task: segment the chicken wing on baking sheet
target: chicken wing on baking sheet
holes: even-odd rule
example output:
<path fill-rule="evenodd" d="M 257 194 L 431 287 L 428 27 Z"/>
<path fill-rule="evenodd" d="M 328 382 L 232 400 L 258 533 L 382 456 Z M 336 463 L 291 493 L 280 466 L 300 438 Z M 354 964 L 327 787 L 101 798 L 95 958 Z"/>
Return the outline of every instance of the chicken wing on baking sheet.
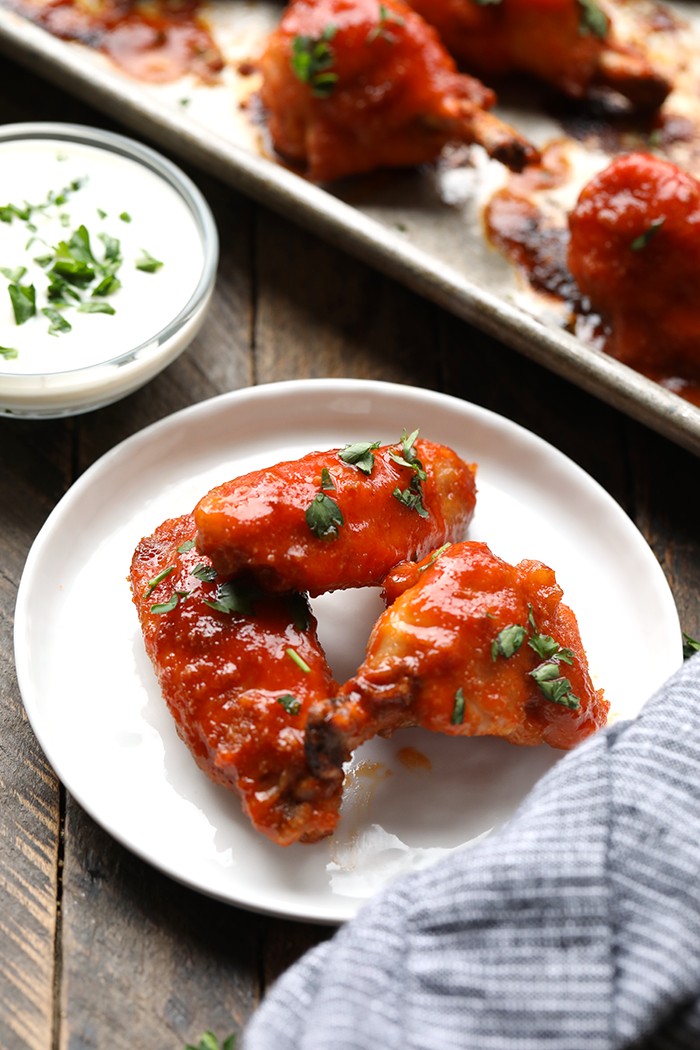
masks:
<path fill-rule="evenodd" d="M 495 101 L 495 93 L 470 76 L 460 74 L 434 29 L 402 0 L 290 0 L 277 29 L 269 36 L 260 64 L 263 80 L 261 93 L 273 146 L 282 157 L 302 168 L 312 181 L 327 181 L 384 167 L 412 166 L 435 161 L 447 143 L 478 143 L 494 158 L 517 171 L 538 159 L 538 151 L 518 132 L 489 112 Z"/>
<path fill-rule="evenodd" d="M 333 784 L 342 783 L 343 767 L 356 747 L 376 734 L 389 735 L 399 728 L 418 726 L 437 732 L 460 736 L 497 735 L 517 745 L 547 744 L 567 750 L 605 722 L 609 705 L 593 686 L 575 615 L 562 601 L 563 594 L 552 570 L 538 561 L 523 561 L 514 567 L 493 554 L 484 543 L 473 541 L 448 546 L 417 563 L 399 565 L 387 578 L 384 590 L 389 605 L 373 627 L 363 664 L 336 694 L 313 705 L 307 719 L 306 748 L 310 769 Z"/>
<path fill-rule="evenodd" d="M 640 110 L 656 109 L 664 102 L 672 87 L 665 74 L 654 67 L 644 48 L 620 39 L 610 16 L 595 0 L 409 0 L 412 7 L 437 29 L 446 47 L 465 68 L 488 81 L 510 74 L 528 74 L 575 98 L 584 98 L 599 89 L 613 90 Z"/>

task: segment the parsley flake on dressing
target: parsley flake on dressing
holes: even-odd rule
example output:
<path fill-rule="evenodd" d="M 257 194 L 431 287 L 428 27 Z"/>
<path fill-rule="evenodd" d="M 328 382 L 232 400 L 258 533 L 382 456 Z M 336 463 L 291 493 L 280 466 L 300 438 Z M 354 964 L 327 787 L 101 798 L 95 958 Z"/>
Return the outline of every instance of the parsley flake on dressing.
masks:
<path fill-rule="evenodd" d="M 84 224 L 73 225 L 70 210 L 74 196 L 88 184 L 87 176 L 73 179 L 59 191 L 49 191 L 40 203 L 8 204 L 0 206 L 0 222 L 8 224 L 22 224 L 31 235 L 24 245 L 24 253 L 35 250 L 30 262 L 36 267 L 31 279 L 23 280 L 29 271 L 27 265 L 1 266 L 0 274 L 8 280 L 8 292 L 16 325 L 24 325 L 31 320 L 44 318 L 49 322 L 48 333 L 55 336 L 71 332 L 73 326 L 64 314 L 70 307 L 83 314 L 115 315 L 115 306 L 104 301 L 106 297 L 114 295 L 122 286 L 117 275 L 124 262 L 119 239 L 104 231 L 98 232 L 94 238 L 102 243 L 102 252 L 94 250 L 90 232 Z M 164 264 L 144 250 L 135 263 L 136 268 L 149 273 L 156 273 Z M 99 221 L 105 220 L 107 213 L 98 207 L 95 212 Z M 68 232 L 55 237 L 57 224 Z M 132 221 L 124 211 L 120 217 L 123 221 Z"/>
<path fill-rule="evenodd" d="M 295 75 L 301 82 L 309 85 L 314 96 L 318 98 L 328 98 L 333 91 L 338 79 L 338 74 L 331 69 L 336 58 L 330 44 L 337 30 L 336 26 L 328 24 L 318 39 L 303 35 L 296 35 L 292 42 L 292 51 L 290 61 L 291 67 Z"/>

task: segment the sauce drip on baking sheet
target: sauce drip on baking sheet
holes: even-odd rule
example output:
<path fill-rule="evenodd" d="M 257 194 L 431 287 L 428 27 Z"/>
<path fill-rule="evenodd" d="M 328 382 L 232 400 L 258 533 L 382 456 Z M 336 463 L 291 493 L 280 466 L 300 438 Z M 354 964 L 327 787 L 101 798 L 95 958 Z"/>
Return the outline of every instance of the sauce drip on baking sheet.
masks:
<path fill-rule="evenodd" d="M 580 292 L 567 266 L 568 228 L 560 196 L 572 181 L 566 142 L 553 143 L 544 153 L 541 165 L 531 167 L 519 175 L 510 175 L 504 187 L 493 194 L 486 207 L 484 216 L 487 239 L 513 264 L 538 299 L 562 307 L 562 325 L 587 345 L 603 352 L 610 352 L 610 329 L 602 318 L 592 310 L 590 302 Z M 667 370 L 643 370 L 646 376 L 691 403 L 700 406 L 700 379 L 676 375 L 670 366 Z M 549 206 L 556 197 L 557 206 Z"/>
<path fill-rule="evenodd" d="M 20 14 L 61 39 L 77 41 L 104 53 L 125 72 L 139 80 L 160 83 L 172 82 L 189 73 L 206 82 L 213 82 L 224 65 L 223 57 L 200 11 L 199 0 L 94 0 L 47 0 L 13 0 L 12 7 Z"/>

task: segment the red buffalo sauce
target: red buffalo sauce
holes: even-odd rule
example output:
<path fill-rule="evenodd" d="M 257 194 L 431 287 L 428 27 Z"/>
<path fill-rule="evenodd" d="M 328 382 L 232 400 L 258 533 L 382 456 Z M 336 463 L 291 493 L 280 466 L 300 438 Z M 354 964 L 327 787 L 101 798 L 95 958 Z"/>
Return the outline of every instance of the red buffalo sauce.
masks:
<path fill-rule="evenodd" d="M 199 0 L 145 0 L 134 2 L 127 0 L 99 0 L 95 4 L 80 0 L 12 0 L 11 6 L 20 14 L 63 40 L 76 41 L 102 52 L 124 71 L 137 79 L 157 83 L 173 82 L 189 72 L 205 82 L 213 82 L 224 66 L 223 57 L 200 11 Z"/>

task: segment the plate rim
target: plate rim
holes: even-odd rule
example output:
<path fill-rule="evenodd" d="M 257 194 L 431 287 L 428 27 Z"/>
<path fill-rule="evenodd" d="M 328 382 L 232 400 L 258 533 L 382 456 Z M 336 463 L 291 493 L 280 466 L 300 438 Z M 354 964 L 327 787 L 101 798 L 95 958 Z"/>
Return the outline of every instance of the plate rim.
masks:
<path fill-rule="evenodd" d="M 240 400 L 252 402 L 280 398 L 287 399 L 312 389 L 320 396 L 358 396 L 420 401 L 434 405 L 447 404 L 479 419 L 485 424 L 507 432 L 514 439 L 528 442 L 559 461 L 576 480 L 594 491 L 646 549 L 649 556 L 649 571 L 653 571 L 667 601 L 666 616 L 672 612 L 678 625 L 677 667 L 682 663 L 682 636 L 675 599 L 661 566 L 640 530 L 610 493 L 594 478 L 562 451 L 518 423 L 489 409 L 449 394 L 386 381 L 343 378 L 314 378 L 279 381 L 238 388 L 185 407 L 167 415 L 132 434 L 100 456 L 67 490 L 49 514 L 30 547 L 18 586 L 14 622 L 14 649 L 16 673 L 21 699 L 34 734 L 56 776 L 90 817 L 114 839 L 142 860 L 182 885 L 228 904 L 258 913 L 317 924 L 335 925 L 346 921 L 354 912 L 341 897 L 334 898 L 336 908 L 311 911 L 301 901 L 298 907 L 275 907 L 248 893 L 243 895 L 222 894 L 192 879 L 181 876 L 169 866 L 133 843 L 125 832 L 105 824 L 96 807 L 70 787 L 70 776 L 64 777 L 63 762 L 54 763 L 51 744 L 47 741 L 35 688 L 32 683 L 28 655 L 23 650 L 23 633 L 28 619 L 27 604 L 32 590 L 35 564 L 42 556 L 54 528 L 60 528 L 61 518 L 92 484 L 94 477 L 111 470 L 120 459 L 131 457 L 156 436 L 161 437 L 200 417 L 204 418 Z"/>

